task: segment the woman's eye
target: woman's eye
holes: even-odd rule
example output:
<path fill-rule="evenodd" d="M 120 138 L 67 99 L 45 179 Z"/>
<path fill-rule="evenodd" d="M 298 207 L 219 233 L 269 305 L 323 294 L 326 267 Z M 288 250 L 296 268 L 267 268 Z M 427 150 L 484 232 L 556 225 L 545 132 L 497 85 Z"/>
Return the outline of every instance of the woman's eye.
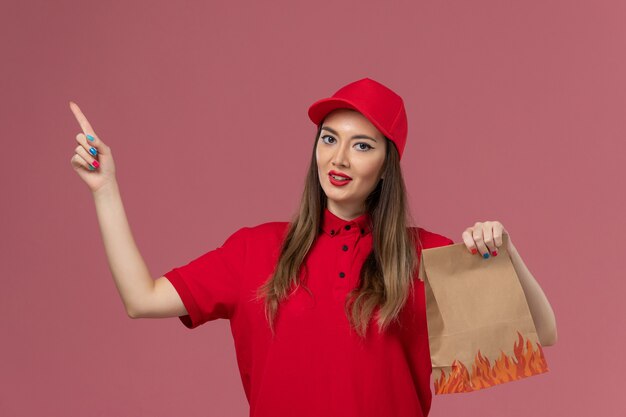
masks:
<path fill-rule="evenodd" d="M 360 142 L 354 145 L 365 145 L 365 148 L 359 148 L 359 150 L 363 151 L 367 151 L 371 149 L 373 149 L 373 147 L 368 144 L 363 142 Z M 321 140 L 325 143 L 329 143 L 327 142 L 326 142 L 325 138 L 329 138 L 333 140 L 335 140 L 335 138 L 329 135 L 323 135 L 325 136 L 321 136 Z"/>

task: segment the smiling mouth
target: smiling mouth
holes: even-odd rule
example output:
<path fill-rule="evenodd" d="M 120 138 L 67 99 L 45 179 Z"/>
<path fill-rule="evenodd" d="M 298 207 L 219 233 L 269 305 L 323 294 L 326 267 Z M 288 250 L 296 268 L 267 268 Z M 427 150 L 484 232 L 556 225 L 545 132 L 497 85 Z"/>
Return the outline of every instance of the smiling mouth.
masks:
<path fill-rule="evenodd" d="M 328 174 L 328 179 L 331 184 L 337 187 L 346 185 L 352 180 L 350 179 L 337 179 L 334 175 Z"/>

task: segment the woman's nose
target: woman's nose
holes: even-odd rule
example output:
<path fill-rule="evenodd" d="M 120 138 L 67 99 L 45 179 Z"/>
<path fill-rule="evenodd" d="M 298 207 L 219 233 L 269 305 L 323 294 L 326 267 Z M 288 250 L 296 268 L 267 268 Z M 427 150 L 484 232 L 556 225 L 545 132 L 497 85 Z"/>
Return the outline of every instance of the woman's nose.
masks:
<path fill-rule="evenodd" d="M 347 166 L 348 164 L 348 150 L 346 147 L 338 146 L 334 155 L 332 160 L 335 165 L 342 165 Z"/>

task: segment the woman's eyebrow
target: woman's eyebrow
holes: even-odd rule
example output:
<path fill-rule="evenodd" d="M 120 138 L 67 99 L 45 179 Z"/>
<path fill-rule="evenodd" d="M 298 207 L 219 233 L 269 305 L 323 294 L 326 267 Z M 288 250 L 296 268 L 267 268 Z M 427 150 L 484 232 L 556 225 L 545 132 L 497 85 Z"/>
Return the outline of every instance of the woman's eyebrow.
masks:
<path fill-rule="evenodd" d="M 367 139 L 377 142 L 376 139 L 366 135 L 355 135 L 350 139 Z M 326 130 L 334 134 L 339 136 L 338 132 L 337 132 L 333 129 L 325 126 L 320 129 L 325 130 Z"/>

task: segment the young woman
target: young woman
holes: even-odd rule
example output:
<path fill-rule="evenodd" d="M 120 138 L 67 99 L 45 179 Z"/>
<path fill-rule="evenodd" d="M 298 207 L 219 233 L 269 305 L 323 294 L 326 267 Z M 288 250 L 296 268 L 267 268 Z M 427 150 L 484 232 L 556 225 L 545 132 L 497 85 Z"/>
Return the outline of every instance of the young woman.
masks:
<path fill-rule="evenodd" d="M 317 130 L 299 210 L 289 222 L 270 222 L 251 227 L 241 227 L 225 240 L 223 245 L 153 280 L 133 240 L 118 189 L 111 149 L 98 137 L 77 105 L 69 104 L 82 128 L 71 164 L 93 193 L 108 259 L 119 292 L 130 317 L 178 317 L 188 329 L 219 318 L 230 319 L 243 386 L 254 417 L 307 416 L 427 416 L 431 405 L 430 377 L 431 365 L 426 321 L 424 284 L 417 276 L 420 250 L 455 243 L 449 238 L 411 225 L 400 161 L 407 139 L 407 120 L 403 100 L 389 88 L 367 77 L 342 87 L 333 96 L 314 102 L 308 113 Z M 556 343 L 556 324 L 549 302 L 510 242 L 508 248 L 525 290 L 542 345 Z M 468 250 L 485 258 L 496 256 L 505 228 L 498 221 L 477 222 L 461 234 Z"/>

